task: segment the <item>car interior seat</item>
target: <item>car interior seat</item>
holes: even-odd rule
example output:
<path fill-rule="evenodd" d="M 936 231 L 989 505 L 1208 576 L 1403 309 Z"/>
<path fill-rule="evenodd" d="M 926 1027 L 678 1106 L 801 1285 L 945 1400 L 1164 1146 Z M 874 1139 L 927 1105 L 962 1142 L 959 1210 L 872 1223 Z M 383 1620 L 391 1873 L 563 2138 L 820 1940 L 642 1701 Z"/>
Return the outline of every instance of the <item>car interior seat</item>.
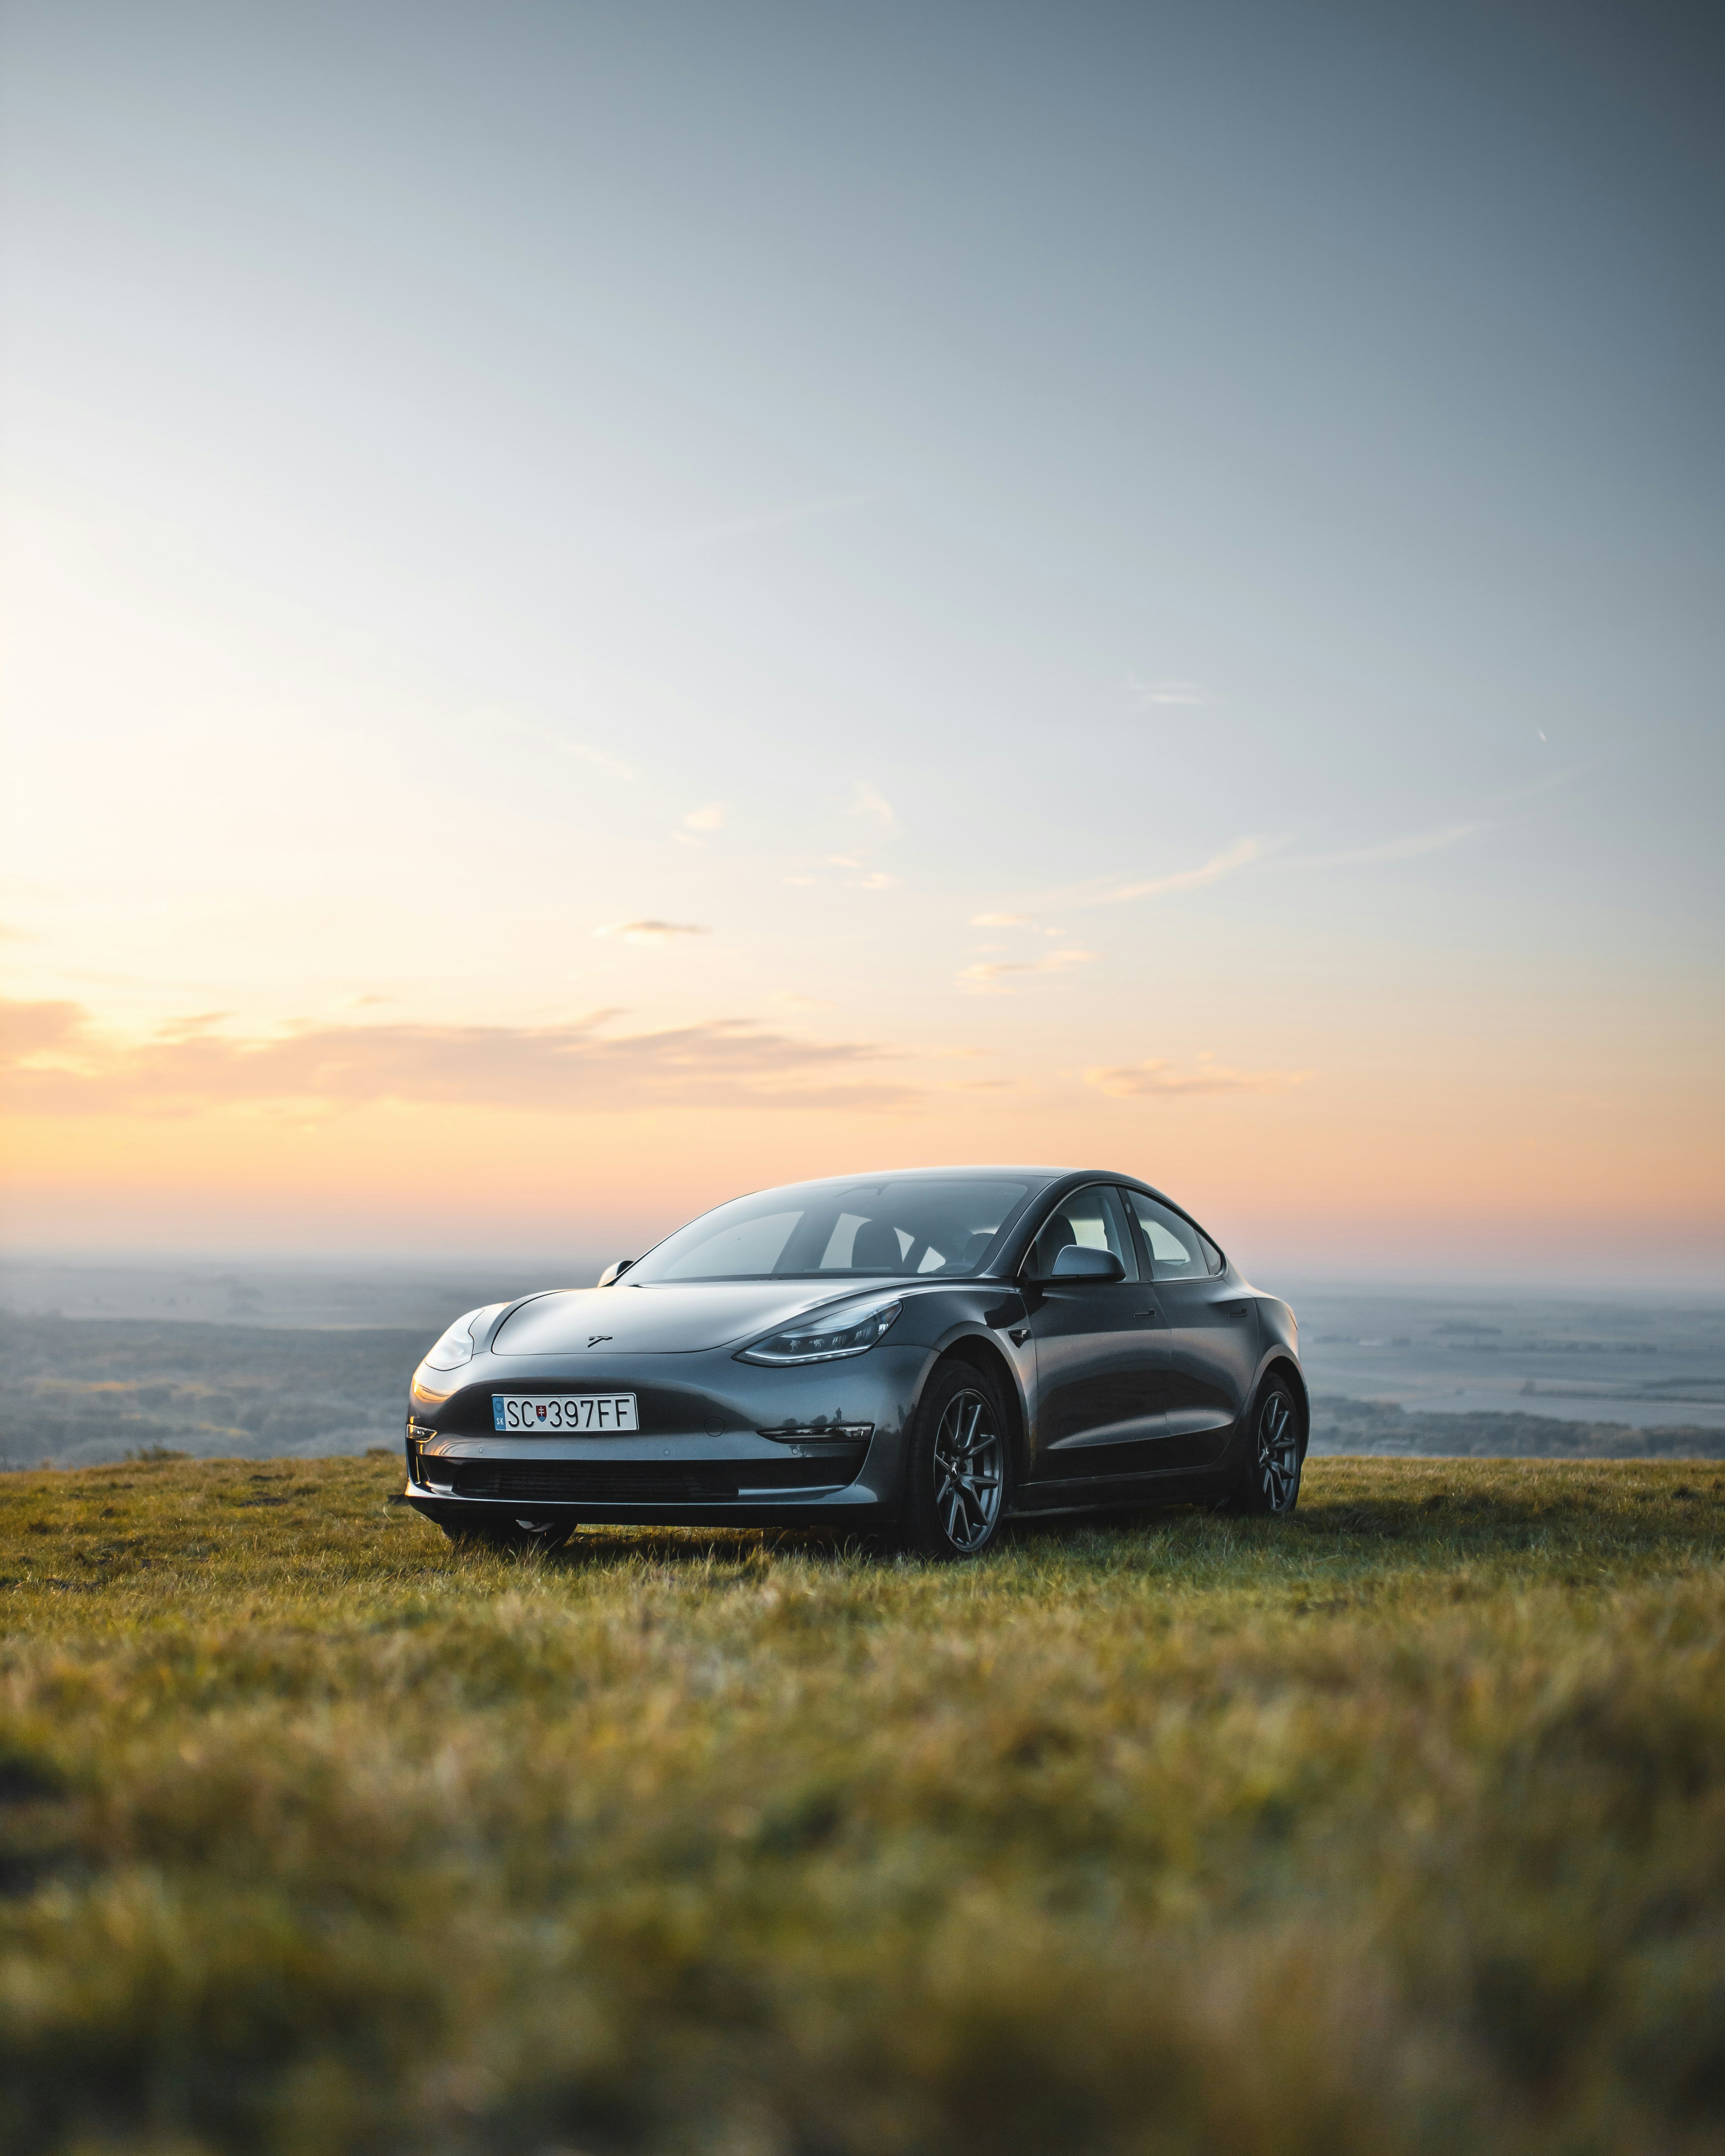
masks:
<path fill-rule="evenodd" d="M 857 1229 L 852 1247 L 851 1270 L 898 1273 L 905 1269 L 898 1233 L 887 1221 L 875 1219 L 864 1222 Z"/>

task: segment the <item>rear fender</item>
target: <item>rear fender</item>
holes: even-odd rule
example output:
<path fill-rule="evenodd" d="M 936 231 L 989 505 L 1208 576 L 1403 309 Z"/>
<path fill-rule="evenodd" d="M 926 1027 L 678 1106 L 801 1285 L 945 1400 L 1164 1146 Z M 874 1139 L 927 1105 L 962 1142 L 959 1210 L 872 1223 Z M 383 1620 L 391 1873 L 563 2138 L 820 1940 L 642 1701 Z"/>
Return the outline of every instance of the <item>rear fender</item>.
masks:
<path fill-rule="evenodd" d="M 1242 1432 L 1250 1428 L 1253 1411 L 1266 1384 L 1272 1377 L 1286 1380 L 1294 1397 L 1300 1424 L 1302 1459 L 1309 1442 L 1311 1426 L 1310 1396 L 1301 1369 L 1284 1343 L 1271 1342 L 1260 1360 L 1246 1415 L 1240 1426 Z"/>

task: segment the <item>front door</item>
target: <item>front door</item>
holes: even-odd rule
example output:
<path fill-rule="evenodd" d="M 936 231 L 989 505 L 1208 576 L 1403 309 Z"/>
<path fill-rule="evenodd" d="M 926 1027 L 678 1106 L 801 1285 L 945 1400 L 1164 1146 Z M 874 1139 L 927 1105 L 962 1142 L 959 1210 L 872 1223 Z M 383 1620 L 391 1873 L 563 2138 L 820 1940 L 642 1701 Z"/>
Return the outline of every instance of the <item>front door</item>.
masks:
<path fill-rule="evenodd" d="M 1063 1201 L 1038 1235 L 1021 1276 L 1036 1357 L 1036 1410 L 1032 1481 L 1046 1485 L 1143 1473 L 1160 1466 L 1168 1365 L 1161 1332 L 1119 1196 L 1109 1185 L 1089 1186 Z M 1113 1252 L 1126 1276 L 1120 1281 L 1051 1278 L 1059 1251 L 1070 1244 Z"/>
<path fill-rule="evenodd" d="M 1169 1466 L 1202 1466 L 1220 1460 L 1236 1422 L 1247 1409 L 1258 1356 L 1256 1306 L 1251 1297 L 1225 1281 L 1220 1256 L 1189 1220 L 1141 1192 L 1127 1192 L 1153 1275 L 1154 1292 L 1165 1323 L 1168 1361 L 1166 1448 Z"/>

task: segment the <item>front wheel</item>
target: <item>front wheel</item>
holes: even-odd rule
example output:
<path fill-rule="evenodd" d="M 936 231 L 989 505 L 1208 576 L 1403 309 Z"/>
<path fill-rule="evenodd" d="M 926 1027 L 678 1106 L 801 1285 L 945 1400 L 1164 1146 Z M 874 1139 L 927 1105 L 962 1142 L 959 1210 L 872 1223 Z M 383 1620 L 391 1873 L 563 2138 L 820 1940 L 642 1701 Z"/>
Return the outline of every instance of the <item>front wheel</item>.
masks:
<path fill-rule="evenodd" d="M 1297 1502 L 1303 1458 L 1299 1409 L 1290 1386 L 1283 1378 L 1272 1378 L 1264 1388 L 1255 1402 L 1227 1509 L 1240 1513 L 1263 1516 L 1291 1514 Z"/>
<path fill-rule="evenodd" d="M 906 1548 L 943 1561 L 975 1558 L 990 1547 L 998 1536 L 1008 1496 L 1010 1471 L 1006 1416 L 994 1383 L 968 1363 L 952 1363 L 936 1369 L 919 1406 L 908 1453 L 901 1535 Z"/>
<path fill-rule="evenodd" d="M 537 1552 L 548 1554 L 562 1548 L 573 1533 L 573 1524 L 554 1521 L 540 1522 L 522 1518 L 500 1523 L 439 1522 L 448 1539 L 456 1546 L 525 1553 Z"/>

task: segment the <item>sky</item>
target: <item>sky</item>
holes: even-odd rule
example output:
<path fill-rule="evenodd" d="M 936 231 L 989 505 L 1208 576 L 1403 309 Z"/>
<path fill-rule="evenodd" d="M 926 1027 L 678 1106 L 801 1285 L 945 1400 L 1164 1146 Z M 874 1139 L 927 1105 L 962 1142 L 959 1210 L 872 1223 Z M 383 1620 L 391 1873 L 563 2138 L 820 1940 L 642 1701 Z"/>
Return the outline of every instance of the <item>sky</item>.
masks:
<path fill-rule="evenodd" d="M 1101 1166 L 1160 1184 L 1257 1272 L 1725 1277 L 1725 997 L 1721 996 L 1725 570 L 1725 27 L 1702 8 L 1045 5 L 220 5 L 0 0 L 0 952 L 6 1020 L 0 1238 L 13 1247 L 424 1254 L 631 1250 L 735 1192 L 806 1175 L 961 1160 Z"/>

